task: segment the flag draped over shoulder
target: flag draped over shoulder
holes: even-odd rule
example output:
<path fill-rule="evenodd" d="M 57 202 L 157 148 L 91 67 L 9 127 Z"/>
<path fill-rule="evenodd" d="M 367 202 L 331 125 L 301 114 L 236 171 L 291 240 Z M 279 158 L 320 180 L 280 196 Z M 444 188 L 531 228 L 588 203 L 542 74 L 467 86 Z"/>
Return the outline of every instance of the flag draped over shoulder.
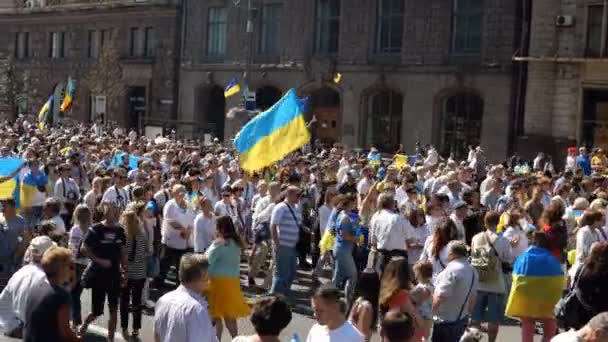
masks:
<path fill-rule="evenodd" d="M 265 112 L 259 114 L 243 127 L 234 140 L 234 145 L 239 156 L 241 166 L 245 171 L 254 172 L 271 165 L 293 151 L 308 143 L 310 139 L 310 133 L 306 125 L 303 114 L 305 110 L 305 100 L 297 98 L 294 88 L 290 89 L 281 99 Z"/>
<path fill-rule="evenodd" d="M 540 319 L 547 319 L 554 318 L 554 308 L 561 297 L 566 284 L 566 279 L 559 261 L 549 250 L 543 248 L 532 246 L 518 257 L 514 265 L 512 286 L 506 308 L 506 315 L 513 317 L 526 317 Z"/>
<path fill-rule="evenodd" d="M 21 207 L 26 208 L 32 207 L 34 203 L 35 198 L 38 193 L 38 189 L 46 186 L 48 182 L 48 178 L 44 172 L 38 172 L 37 174 L 33 174 L 31 170 L 26 172 L 21 180 L 20 197 L 20 201 Z"/>
<path fill-rule="evenodd" d="M 138 163 L 140 160 L 144 160 L 148 161 L 151 159 L 149 158 L 137 156 L 130 154 L 129 157 L 129 163 L 128 167 L 134 170 L 138 168 Z M 115 168 L 119 166 L 123 166 L 123 156 L 127 153 L 123 152 L 122 152 L 115 154 L 110 163 L 110 168 Z"/>
<path fill-rule="evenodd" d="M 16 202 L 18 207 L 20 206 L 19 199 L 19 195 L 18 176 L 16 176 L 11 179 L 0 184 L 0 199 L 6 199 L 13 198 Z M 24 162 L 24 160 L 17 158 L 0 158 L 0 176 L 6 176 L 19 169 Z"/>
<path fill-rule="evenodd" d="M 238 94 L 240 91 L 240 86 L 237 79 L 233 78 L 227 85 L 225 88 L 224 93 L 225 98 Z"/>
<path fill-rule="evenodd" d="M 54 99 L 54 95 L 50 95 L 48 99 L 43 105 L 40 111 L 38 116 L 39 128 L 41 129 L 45 129 L 49 121 L 50 115 L 53 105 Z"/>
<path fill-rule="evenodd" d="M 76 86 L 75 81 L 75 80 L 70 77 L 69 77 L 66 88 L 65 95 L 65 96 L 60 106 L 60 112 L 64 112 L 71 107 L 72 102 Z"/>

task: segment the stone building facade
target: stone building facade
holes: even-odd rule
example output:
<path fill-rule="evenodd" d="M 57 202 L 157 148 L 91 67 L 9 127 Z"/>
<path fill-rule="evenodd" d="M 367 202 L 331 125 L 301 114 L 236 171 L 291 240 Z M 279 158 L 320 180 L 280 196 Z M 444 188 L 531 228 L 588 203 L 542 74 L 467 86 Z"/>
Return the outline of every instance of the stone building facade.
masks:
<path fill-rule="evenodd" d="M 37 94 L 25 104 L 27 113 L 37 113 L 52 91 L 59 96 L 69 76 L 75 79 L 77 84 L 74 105 L 65 116 L 78 121 L 90 121 L 96 113 L 103 113 L 106 119 L 128 128 L 142 128 L 146 121 L 159 125 L 176 118 L 177 70 L 181 31 L 178 0 L 111 0 L 107 1 L 91 0 L 50 0 L 42 1 L 2 0 L 0 8 L 0 55 L 8 56 L 17 69 L 29 73 L 32 94 Z M 111 90 L 93 93 L 91 83 L 87 83 L 87 77 L 93 68 L 99 69 L 107 85 Z M 109 64 L 101 61 L 108 51 L 112 51 Z M 94 102 L 91 96 L 105 97 L 103 102 L 97 97 Z"/>
<path fill-rule="evenodd" d="M 180 121 L 204 123 L 197 125 L 182 124 L 179 130 L 197 135 L 207 131 L 229 140 L 235 131 L 226 129 L 225 110 L 239 103 L 239 95 L 223 100 L 223 87 L 235 77 L 243 84 L 243 72 L 250 61 L 247 79 L 249 89 L 255 92 L 258 108 L 266 108 L 290 88 L 295 88 L 301 96 L 310 96 L 310 117 L 314 114 L 318 121 L 314 128 L 315 137 L 326 142 L 338 141 L 353 147 L 366 147 L 374 144 L 385 150 L 394 149 L 399 143 L 411 152 L 416 142 L 436 144 L 443 153 L 463 154 L 468 144 L 481 144 L 492 159 L 504 158 L 508 154 L 514 127 L 514 72 L 512 58 L 519 42 L 521 7 L 518 1 L 486 0 L 431 0 L 425 1 L 403 0 L 253 0 L 253 34 L 247 34 L 247 1 L 221 0 L 185 0 L 183 5 L 185 29 L 180 75 L 178 112 Z"/>
<path fill-rule="evenodd" d="M 562 159 L 567 146 L 586 145 L 608 148 L 608 64 L 607 39 L 608 9 L 604 7 L 605 1 L 585 0 L 533 0 L 530 10 L 530 23 L 529 52 L 514 58 L 527 67 L 527 87 L 525 93 L 525 109 L 518 141 L 518 149 L 525 153 L 533 154 L 526 146 L 535 146 Z"/>

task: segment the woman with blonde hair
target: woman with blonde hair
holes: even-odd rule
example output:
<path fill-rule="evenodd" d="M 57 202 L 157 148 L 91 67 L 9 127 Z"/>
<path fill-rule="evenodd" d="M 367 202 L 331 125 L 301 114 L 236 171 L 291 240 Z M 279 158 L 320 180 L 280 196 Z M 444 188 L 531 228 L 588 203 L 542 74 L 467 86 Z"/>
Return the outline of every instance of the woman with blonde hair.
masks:
<path fill-rule="evenodd" d="M 145 205 L 143 202 L 135 202 L 130 205 L 122 215 L 120 222 L 125 231 L 126 238 L 125 253 L 127 257 L 127 266 L 126 284 L 124 283 L 120 298 L 120 319 L 123 337 L 125 340 L 129 340 L 128 322 L 129 320 L 129 305 L 131 305 L 133 317 L 133 330 L 132 334 L 133 338 L 137 338 L 141 327 L 142 309 L 142 293 L 146 278 L 147 235 L 144 228 L 143 221 L 143 216 Z"/>

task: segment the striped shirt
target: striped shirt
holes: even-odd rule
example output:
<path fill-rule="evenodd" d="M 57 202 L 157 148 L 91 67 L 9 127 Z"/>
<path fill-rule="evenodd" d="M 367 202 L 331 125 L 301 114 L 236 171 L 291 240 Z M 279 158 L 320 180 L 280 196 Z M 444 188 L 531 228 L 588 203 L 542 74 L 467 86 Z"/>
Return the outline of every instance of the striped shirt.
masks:
<path fill-rule="evenodd" d="M 283 202 L 276 205 L 273 210 L 270 223 L 271 225 L 278 225 L 279 245 L 287 247 L 295 247 L 298 241 L 299 235 L 299 226 L 302 221 L 302 217 L 300 211 L 297 207 L 292 206 L 286 202 Z"/>
<path fill-rule="evenodd" d="M 126 243 L 126 252 L 128 263 L 127 273 L 128 279 L 142 279 L 146 278 L 146 251 L 147 245 L 146 236 L 143 231 L 140 231 L 134 239 L 127 238 Z"/>

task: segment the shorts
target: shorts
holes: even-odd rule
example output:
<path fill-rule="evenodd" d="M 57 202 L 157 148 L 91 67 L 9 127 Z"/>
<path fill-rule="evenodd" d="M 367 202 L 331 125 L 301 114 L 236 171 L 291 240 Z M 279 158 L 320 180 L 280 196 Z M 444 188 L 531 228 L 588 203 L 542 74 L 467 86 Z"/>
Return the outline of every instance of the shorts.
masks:
<path fill-rule="evenodd" d="M 476 300 L 472 314 L 472 321 L 482 322 L 495 323 L 501 322 L 504 316 L 504 295 L 500 293 L 494 293 L 482 291 L 478 291 L 477 294 Z"/>
<path fill-rule="evenodd" d="M 91 289 L 91 301 L 92 311 L 93 315 L 97 317 L 103 315 L 104 311 L 104 305 L 106 296 L 107 296 L 108 306 L 110 312 L 115 312 L 118 308 L 119 298 L 121 289 L 120 286 L 104 286 L 94 285 Z"/>

